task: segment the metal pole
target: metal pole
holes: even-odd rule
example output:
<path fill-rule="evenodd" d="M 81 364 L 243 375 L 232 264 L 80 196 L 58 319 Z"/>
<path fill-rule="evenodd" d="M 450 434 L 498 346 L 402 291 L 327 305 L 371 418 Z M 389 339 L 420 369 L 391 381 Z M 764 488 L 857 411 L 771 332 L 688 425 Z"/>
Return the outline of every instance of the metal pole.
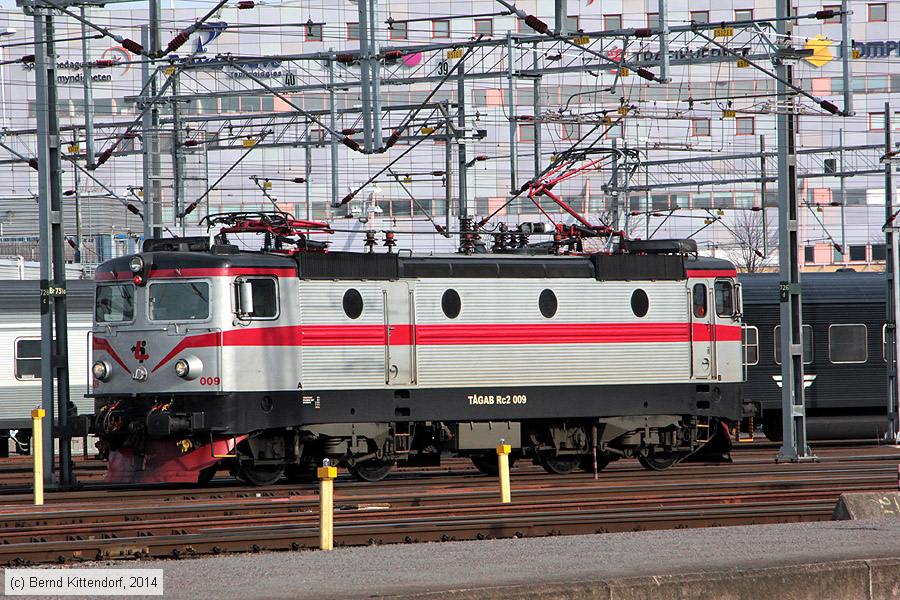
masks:
<path fill-rule="evenodd" d="M 306 210 L 306 220 L 312 220 L 310 189 L 310 182 L 312 166 L 311 146 L 308 143 L 305 148 L 305 167 L 304 174 L 305 182 L 304 187 Z M 309 121 L 307 121 L 306 128 L 306 138 L 309 142 Z"/>
<path fill-rule="evenodd" d="M 364 148 L 366 152 L 371 152 L 373 148 L 372 131 L 372 102 L 371 97 L 370 74 L 368 22 L 368 15 L 367 0 L 357 0 L 358 4 L 360 59 L 360 73 L 362 114 L 364 141 Z"/>
<path fill-rule="evenodd" d="M 619 227 L 618 182 L 618 161 L 619 155 L 617 147 L 617 139 L 613 138 L 612 143 L 611 178 L 611 188 L 608 193 L 611 199 L 611 224 L 614 231 L 618 231 Z"/>
<path fill-rule="evenodd" d="M 172 138 L 171 142 L 173 167 L 173 214 L 178 216 L 181 212 L 181 206 L 183 195 L 183 180 L 182 165 L 181 142 L 181 128 L 179 118 L 179 111 L 178 100 L 174 99 L 179 95 L 179 71 L 176 69 L 172 75 L 173 79 L 172 84 Z M 181 230 L 183 237 L 186 233 L 185 218 L 181 217 Z"/>
<path fill-rule="evenodd" d="M 86 149 L 86 165 L 89 169 L 94 167 L 95 162 L 95 149 L 93 117 L 92 79 L 90 53 L 90 39 L 86 25 L 83 21 L 81 24 L 82 46 L 82 66 L 85 127 Z M 81 7 L 80 10 L 82 19 L 88 19 L 87 7 Z"/>
<path fill-rule="evenodd" d="M 445 127 L 446 138 L 445 155 L 445 231 L 449 232 L 451 225 L 451 211 L 450 207 L 452 200 L 452 124 L 449 115 L 449 108 L 446 113 L 448 116 Z"/>
<path fill-rule="evenodd" d="M 645 219 L 645 225 L 646 229 L 645 234 L 645 239 L 650 239 L 650 231 L 651 203 L 651 196 L 649 186 L 649 166 L 645 165 L 644 171 L 645 173 L 645 185 L 647 188 L 645 191 L 645 208 L 646 212 Z"/>
<path fill-rule="evenodd" d="M 511 193 L 517 193 L 517 130 L 514 76 L 514 53 L 512 35 L 508 30 L 507 37 L 508 94 L 507 105 L 509 124 L 510 164 L 510 189 Z"/>
<path fill-rule="evenodd" d="M 898 371 L 898 359 L 900 359 L 900 335 L 898 335 L 897 326 L 900 321 L 900 252 L 900 246 L 897 242 L 896 229 L 891 219 L 894 209 L 892 175 L 893 167 L 889 160 L 885 160 L 885 207 L 886 223 L 890 224 L 885 229 L 885 237 L 886 249 L 891 258 L 886 265 L 886 276 L 888 281 L 887 324 L 885 331 L 889 343 L 888 370 L 889 379 L 888 412 L 890 427 L 887 438 L 897 444 L 900 439 L 900 371 Z M 886 102 L 884 106 L 884 152 L 887 157 L 892 150 L 891 143 L 891 105 Z"/>
<path fill-rule="evenodd" d="M 457 72 L 457 121 L 458 163 L 459 212 L 458 216 L 461 220 L 468 217 L 467 161 L 467 152 L 465 135 L 466 121 L 465 71 L 464 62 L 460 60 Z"/>
<path fill-rule="evenodd" d="M 804 394 L 801 290 L 799 265 L 797 220 L 798 210 L 795 136 L 794 132 L 796 95 L 788 86 L 793 80 L 792 68 L 782 60 L 776 60 L 777 81 L 776 92 L 780 102 L 776 118 L 778 170 L 779 223 L 780 322 L 781 326 L 780 336 L 782 388 L 783 444 L 776 460 L 802 461 L 815 459 L 807 445 Z M 791 0 L 777 0 L 776 8 L 778 44 L 786 49 L 792 46 L 793 23 L 786 20 L 791 14 Z"/>
<path fill-rule="evenodd" d="M 670 82 L 669 73 L 669 54 L 667 14 L 668 8 L 667 9 L 668 0 L 658 0 L 658 10 L 660 55 L 660 69 L 659 82 L 666 83 Z"/>
<path fill-rule="evenodd" d="M 768 241 L 767 199 L 766 167 L 765 146 L 765 136 L 761 133 L 759 137 L 760 149 L 760 169 L 761 179 L 760 194 L 762 217 L 763 245 L 763 253 L 767 258 L 769 254 Z"/>
<path fill-rule="evenodd" d="M 846 228 L 845 212 L 846 202 L 846 192 L 845 177 L 840 175 L 840 192 L 841 202 L 840 209 L 841 231 L 841 249 L 842 261 L 846 266 L 847 262 L 847 251 Z M 844 132 L 842 127 L 839 131 L 839 165 L 838 173 L 844 173 Z"/>
<path fill-rule="evenodd" d="M 369 50 L 370 55 L 377 59 L 370 61 L 371 75 L 372 99 L 372 113 L 373 147 L 379 149 L 383 147 L 383 140 L 381 118 L 380 67 L 380 62 L 377 58 L 380 51 L 376 25 L 378 22 L 377 0 L 369 0 L 369 37 L 370 41 Z"/>
<path fill-rule="evenodd" d="M 534 177 L 536 178 L 540 175 L 542 167 L 542 151 L 541 118 L 542 111 L 541 100 L 541 86 L 542 78 L 538 76 L 534 78 L 533 84 L 534 138 Z M 533 70 L 538 73 L 539 61 L 538 45 L 534 43 L 533 56 Z"/>
<path fill-rule="evenodd" d="M 43 473 L 44 486 L 50 488 L 54 486 L 54 453 L 52 424 L 54 420 L 54 373 L 52 361 L 54 351 L 52 298 L 48 294 L 52 272 L 51 208 L 50 161 L 50 115 L 56 113 L 56 107 L 51 105 L 50 82 L 55 80 L 55 56 L 48 57 L 49 47 L 43 42 L 49 38 L 44 29 L 44 10 L 35 8 L 33 14 L 35 61 L 35 84 L 37 115 L 39 225 L 40 229 L 41 329 L 41 407 L 47 416 L 49 424 L 41 433 Z"/>
<path fill-rule="evenodd" d="M 142 118 L 141 129 L 142 157 L 143 215 L 143 236 L 145 240 L 153 237 L 153 211 L 151 207 L 152 190 L 151 175 L 151 119 L 150 111 L 144 111 Z M 148 60 L 144 59 L 141 62 L 141 77 L 142 89 L 147 89 L 147 85 L 150 78 L 150 65 Z M 145 48 L 149 46 L 149 28 L 145 25 L 140 25 L 141 43 Z M 148 102 L 148 95 L 142 96 L 142 102 Z"/>
<path fill-rule="evenodd" d="M 153 216 L 153 237 L 162 238 L 162 215 L 160 138 L 160 123 L 158 103 L 154 101 L 150 110 L 150 121 L 151 130 L 150 139 L 151 153 L 150 157 L 151 173 L 151 188 L 152 192 L 150 199 Z M 149 0 L 149 52 L 154 56 L 160 51 L 160 0 Z M 158 84 L 155 72 L 150 83 L 150 98 L 156 98 L 158 91 Z M 155 70 L 155 59 L 149 67 Z M 147 193 L 145 188 L 145 199 Z"/>
<path fill-rule="evenodd" d="M 330 135 L 330 158 L 331 180 L 331 206 L 336 207 L 340 201 L 339 194 L 338 157 L 338 141 L 336 135 Z M 328 49 L 330 54 L 328 64 L 329 90 L 329 126 L 332 132 L 337 130 L 337 114 L 336 99 L 334 66 L 335 60 L 335 55 L 332 48 Z"/>
<path fill-rule="evenodd" d="M 554 0 L 555 5 L 554 8 L 554 33 L 557 35 L 566 35 L 566 0 Z"/>
<path fill-rule="evenodd" d="M 74 197 L 75 205 L 76 245 L 75 252 L 75 263 L 81 263 L 83 256 L 83 239 L 82 224 L 81 203 L 80 174 L 78 168 L 74 168 L 74 183 L 75 195 Z"/>
<path fill-rule="evenodd" d="M 848 11 L 849 5 L 849 0 L 841 0 L 841 10 L 846 13 L 841 16 L 842 32 L 842 40 L 841 44 L 842 54 L 842 65 L 843 93 L 844 111 L 849 116 L 855 114 L 853 108 L 853 96 L 851 88 L 851 81 L 852 69 L 850 61 L 852 50 L 851 46 L 850 21 L 851 16 Z"/>

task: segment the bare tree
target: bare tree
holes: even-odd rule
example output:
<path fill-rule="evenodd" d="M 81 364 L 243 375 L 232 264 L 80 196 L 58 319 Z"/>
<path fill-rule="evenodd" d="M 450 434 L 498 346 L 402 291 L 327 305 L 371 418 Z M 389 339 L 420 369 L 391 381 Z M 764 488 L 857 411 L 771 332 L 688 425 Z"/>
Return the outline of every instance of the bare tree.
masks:
<path fill-rule="evenodd" d="M 777 261 L 778 239 L 778 231 L 776 219 L 769 217 L 764 228 L 763 213 L 760 211 L 751 211 L 745 210 L 737 212 L 733 220 L 732 231 L 735 243 L 734 260 L 739 270 L 750 273 L 760 271 Z"/>

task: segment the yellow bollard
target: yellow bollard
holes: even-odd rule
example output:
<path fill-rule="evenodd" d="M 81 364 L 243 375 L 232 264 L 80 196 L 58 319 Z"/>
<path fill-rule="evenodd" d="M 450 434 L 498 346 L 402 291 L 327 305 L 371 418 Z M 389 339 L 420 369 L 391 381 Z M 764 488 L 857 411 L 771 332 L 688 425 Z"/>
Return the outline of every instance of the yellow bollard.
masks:
<path fill-rule="evenodd" d="M 509 467 L 509 455 L 511 452 L 511 445 L 502 443 L 495 448 L 498 456 L 498 470 L 500 481 L 501 503 L 511 503 Z"/>
<path fill-rule="evenodd" d="M 333 481 L 337 476 L 337 468 L 329 465 L 328 460 L 326 460 L 324 466 L 317 468 L 317 475 L 320 481 L 320 550 L 329 550 L 333 549 Z"/>
<path fill-rule="evenodd" d="M 32 448 L 34 482 L 34 505 L 38 506 L 44 504 L 43 491 L 43 467 L 42 444 L 42 421 L 46 413 L 44 409 L 36 408 L 31 413 L 33 421 L 31 449 Z"/>

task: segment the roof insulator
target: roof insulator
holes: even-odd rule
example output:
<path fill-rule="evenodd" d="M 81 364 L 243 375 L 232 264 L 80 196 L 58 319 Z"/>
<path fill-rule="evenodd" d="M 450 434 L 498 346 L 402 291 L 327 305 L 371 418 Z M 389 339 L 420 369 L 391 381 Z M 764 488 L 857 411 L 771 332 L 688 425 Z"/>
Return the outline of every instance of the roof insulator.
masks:
<path fill-rule="evenodd" d="M 301 184 L 306 182 L 306 179 L 302 177 L 295 177 L 297 178 L 293 178 L 292 181 L 294 183 Z"/>
<path fill-rule="evenodd" d="M 488 159 L 488 156 L 483 154 L 475 156 L 475 160 L 480 162 L 489 160 Z"/>
<path fill-rule="evenodd" d="M 401 130 L 396 130 L 392 132 L 392 133 L 385 144 L 385 149 L 391 148 L 400 139 L 401 135 Z"/>
<path fill-rule="evenodd" d="M 68 189 L 70 190 L 65 190 L 63 193 L 64 196 L 72 196 L 76 194 L 76 190 L 72 189 Z"/>
<path fill-rule="evenodd" d="M 351 193 L 344 197 L 340 203 L 340 205 L 344 205 L 351 201 L 354 198 L 355 194 Z"/>
<path fill-rule="evenodd" d="M 533 15 L 527 15 L 524 20 L 526 25 L 527 25 L 539 33 L 546 34 L 550 31 L 548 25 L 537 17 Z"/>
<path fill-rule="evenodd" d="M 67 237 L 66 240 L 69 245 L 74 249 L 77 249 L 77 243 L 72 239 Z"/>
<path fill-rule="evenodd" d="M 197 207 L 198 203 L 199 202 L 195 201 L 188 205 L 181 215 L 182 219 L 185 215 L 186 216 L 192 212 Z"/>
<path fill-rule="evenodd" d="M 96 68 L 106 68 L 115 66 L 117 63 L 117 61 L 110 59 L 99 59 L 94 62 L 93 65 Z"/>
<path fill-rule="evenodd" d="M 656 75 L 652 72 L 647 69 L 643 68 L 638 68 L 636 72 L 638 76 L 646 80 L 651 81 L 656 80 Z"/>
<path fill-rule="evenodd" d="M 345 137 L 341 139 L 341 143 L 351 149 L 360 153 L 361 149 L 359 143 L 352 139 L 353 138 Z"/>
<path fill-rule="evenodd" d="M 240 0 L 237 5 L 238 10 L 244 10 L 251 9 L 255 8 L 256 4 L 254 0 Z"/>
<path fill-rule="evenodd" d="M 32 158 L 28 160 L 28 164 L 32 169 L 37 170 L 39 169 L 39 164 L 37 159 L 36 158 Z"/>
<path fill-rule="evenodd" d="M 347 64 L 354 62 L 356 60 L 353 54 L 346 53 L 342 53 L 336 55 L 337 62 Z"/>
<path fill-rule="evenodd" d="M 129 38 L 125 38 L 121 43 L 122 47 L 131 52 L 135 54 L 144 54 L 144 49 L 142 45 L 135 41 Z"/>
<path fill-rule="evenodd" d="M 833 242 L 833 246 L 835 250 L 839 253 L 843 254 L 843 249 L 842 245 L 836 242 Z"/>
<path fill-rule="evenodd" d="M 831 9 L 822 10 L 818 11 L 814 15 L 816 19 L 821 20 L 831 19 L 836 16 L 836 11 Z"/>
<path fill-rule="evenodd" d="M 644 38 L 652 36 L 652 29 L 648 27 L 649 28 L 636 28 L 634 31 L 634 36 L 637 38 Z"/>
<path fill-rule="evenodd" d="M 95 165 L 95 169 L 99 167 L 106 162 L 107 162 L 112 155 L 113 151 L 112 147 L 106 149 L 99 155 Z"/>
<path fill-rule="evenodd" d="M 819 102 L 820 107 L 832 114 L 838 114 L 840 111 L 838 107 L 831 102 L 826 100 L 823 100 Z"/>
<path fill-rule="evenodd" d="M 186 29 L 179 32 L 168 44 L 165 51 L 165 54 L 171 53 L 175 51 L 188 41 L 191 33 L 190 29 Z"/>
<path fill-rule="evenodd" d="M 141 212 L 139 208 L 134 205 L 130 203 L 129 202 L 126 206 L 127 210 L 132 213 L 136 215 L 141 216 Z"/>
<path fill-rule="evenodd" d="M 20 61 L 27 64 L 36 62 L 35 61 L 35 55 L 33 54 L 29 54 L 31 55 L 26 55 L 21 57 Z"/>
<path fill-rule="evenodd" d="M 354 128 L 346 128 L 342 130 L 341 129 L 341 133 L 346 136 L 350 136 L 355 134 L 358 133 L 358 130 Z"/>
<path fill-rule="evenodd" d="M 444 175 L 445 173 L 444 171 L 440 170 L 436 170 L 431 172 L 432 176 L 439 177 Z"/>
<path fill-rule="evenodd" d="M 391 50 L 385 52 L 383 56 L 385 60 L 399 60 L 402 56 L 402 52 L 399 50 Z"/>
<path fill-rule="evenodd" d="M 183 145 L 186 147 L 195 147 L 199 145 L 199 141 L 196 139 L 189 139 L 184 141 Z"/>

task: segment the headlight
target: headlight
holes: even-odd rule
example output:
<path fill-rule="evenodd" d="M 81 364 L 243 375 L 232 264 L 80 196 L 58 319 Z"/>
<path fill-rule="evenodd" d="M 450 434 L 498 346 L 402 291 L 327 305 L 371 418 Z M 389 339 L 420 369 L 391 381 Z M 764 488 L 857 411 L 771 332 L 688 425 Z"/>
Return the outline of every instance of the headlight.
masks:
<path fill-rule="evenodd" d="M 139 273 L 143 271 L 144 267 L 144 259 L 140 256 L 136 255 L 131 258 L 129 262 L 129 266 L 130 270 L 134 273 Z"/>
<path fill-rule="evenodd" d="M 96 361 L 92 366 L 92 373 L 93 377 L 101 381 L 106 381 L 109 379 L 110 371 L 111 371 L 110 366 L 107 362 L 103 361 Z"/>
<path fill-rule="evenodd" d="M 193 380 L 200 376 L 202 372 L 202 361 L 195 356 L 189 355 L 178 359 L 174 364 L 174 373 L 180 378 L 188 380 Z"/>
<path fill-rule="evenodd" d="M 178 377 L 185 378 L 189 374 L 190 370 L 190 366 L 187 360 L 183 359 L 179 359 L 174 366 L 175 372 Z"/>

